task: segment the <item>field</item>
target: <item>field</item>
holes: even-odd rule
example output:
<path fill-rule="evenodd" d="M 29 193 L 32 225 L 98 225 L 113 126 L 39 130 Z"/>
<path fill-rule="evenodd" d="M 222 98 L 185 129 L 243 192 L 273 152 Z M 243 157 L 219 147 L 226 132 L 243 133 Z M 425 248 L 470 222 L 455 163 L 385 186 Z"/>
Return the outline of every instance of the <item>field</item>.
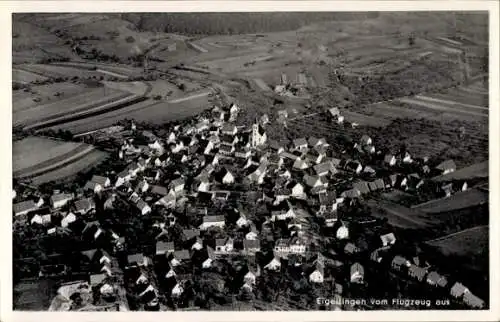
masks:
<path fill-rule="evenodd" d="M 466 180 L 476 178 L 487 178 L 489 175 L 489 168 L 488 161 L 475 164 L 468 167 L 466 167 L 445 175 L 435 177 L 431 180 L 438 182 L 442 181 L 461 180 Z"/>
<path fill-rule="evenodd" d="M 447 198 L 434 200 L 426 203 L 414 206 L 413 209 L 417 209 L 426 213 L 433 214 L 453 211 L 484 204 L 488 202 L 489 195 L 485 192 L 475 189 L 471 189 L 463 192 L 458 192 Z"/>
<path fill-rule="evenodd" d="M 13 176 L 16 178 L 34 178 L 38 182 L 46 180 L 41 178 L 51 178 L 59 169 L 68 168 L 72 169 L 72 174 L 78 173 L 82 168 L 75 165 L 83 164 L 87 167 L 92 166 L 103 160 L 107 153 L 97 151 L 90 145 L 79 143 L 67 142 L 37 137 L 29 137 L 13 143 Z M 58 173 L 56 177 L 62 177 Z"/>
<path fill-rule="evenodd" d="M 22 70 L 51 78 L 66 78 L 70 79 L 75 77 L 82 78 L 90 78 L 99 79 L 100 77 L 104 77 L 104 74 L 94 70 L 85 69 L 59 65 L 51 64 L 23 64 L 15 67 Z"/>
<path fill-rule="evenodd" d="M 470 266 L 475 266 L 484 260 L 484 252 L 487 252 L 489 240 L 489 226 L 478 226 L 426 242 L 426 244 L 430 246 L 445 257 L 460 257 L 467 260 Z"/>
<path fill-rule="evenodd" d="M 82 134 L 111 126 L 124 119 L 136 119 L 137 121 L 152 122 L 156 124 L 183 119 L 195 115 L 208 108 L 208 95 L 209 91 L 204 91 L 193 93 L 181 98 L 174 99 L 163 101 L 158 101 L 149 99 L 133 104 L 127 106 L 121 109 L 111 111 L 79 120 L 68 122 L 51 127 L 54 130 L 68 130 L 75 134 Z"/>
<path fill-rule="evenodd" d="M 69 180 L 77 174 L 81 172 L 84 172 L 89 170 L 93 167 L 104 161 L 109 155 L 105 152 L 97 150 L 93 150 L 82 158 L 73 161 L 69 164 L 56 168 L 51 171 L 37 176 L 31 179 L 30 183 L 33 185 L 40 185 L 47 182 L 54 181 L 62 181 Z"/>
<path fill-rule="evenodd" d="M 13 120 L 13 125 L 31 125 L 38 122 L 52 119 L 74 113 L 84 111 L 93 106 L 97 106 L 132 95 L 128 93 L 100 87 L 96 88 L 90 89 L 82 93 L 60 100 L 41 105 L 34 106 L 28 109 L 18 110 L 14 107 Z"/>
<path fill-rule="evenodd" d="M 387 218 L 389 223 L 394 226 L 405 229 L 426 229 L 438 224 L 438 220 L 416 209 L 412 209 L 387 201 L 379 201 L 369 200 L 368 205 L 372 210 L 371 215 L 380 218 Z"/>
<path fill-rule="evenodd" d="M 29 72 L 24 70 L 18 69 L 13 69 L 12 72 L 12 81 L 15 82 L 23 84 L 27 84 L 39 81 L 44 81 L 48 79 L 48 78 L 41 75 Z"/>
<path fill-rule="evenodd" d="M 68 82 L 63 82 L 61 83 L 56 83 L 41 85 L 32 85 L 29 90 L 23 90 L 13 91 L 12 101 L 13 103 L 13 111 L 16 112 L 28 109 L 32 107 L 62 100 L 84 93 L 89 90 L 89 87 L 79 84 Z"/>

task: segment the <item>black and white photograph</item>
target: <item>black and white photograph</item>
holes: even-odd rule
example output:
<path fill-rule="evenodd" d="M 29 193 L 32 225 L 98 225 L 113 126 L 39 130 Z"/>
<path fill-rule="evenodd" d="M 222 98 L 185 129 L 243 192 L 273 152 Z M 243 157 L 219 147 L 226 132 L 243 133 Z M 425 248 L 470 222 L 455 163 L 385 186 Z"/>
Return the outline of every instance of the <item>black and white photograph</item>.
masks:
<path fill-rule="evenodd" d="M 489 157 L 490 103 L 490 15 L 488 11 L 303 11 L 243 12 L 72 12 L 68 5 L 66 12 L 13 12 L 11 16 L 12 66 L 12 215 L 12 311 L 65 312 L 280 311 L 488 311 L 497 299 L 491 298 L 490 239 Z"/>

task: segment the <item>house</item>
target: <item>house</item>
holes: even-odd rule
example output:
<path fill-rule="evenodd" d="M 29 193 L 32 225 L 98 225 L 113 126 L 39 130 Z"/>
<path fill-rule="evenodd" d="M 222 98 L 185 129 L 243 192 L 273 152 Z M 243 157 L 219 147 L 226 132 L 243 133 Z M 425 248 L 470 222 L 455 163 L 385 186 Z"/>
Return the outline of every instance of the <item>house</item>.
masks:
<path fill-rule="evenodd" d="M 293 164 L 293 168 L 295 169 L 302 170 L 306 169 L 310 167 L 308 160 L 305 160 L 299 157 L 297 158 L 296 158 L 294 163 Z"/>
<path fill-rule="evenodd" d="M 324 147 L 328 146 L 328 143 L 327 143 L 325 138 L 321 138 L 311 137 L 308 139 L 308 143 L 311 148 L 322 147 Z"/>
<path fill-rule="evenodd" d="M 176 195 L 174 191 L 172 190 L 170 190 L 168 194 L 160 199 L 156 202 L 155 201 L 155 205 L 161 205 L 168 209 L 174 208 L 176 205 Z"/>
<path fill-rule="evenodd" d="M 73 213 L 69 212 L 61 221 L 61 227 L 68 227 L 69 225 L 70 224 L 76 221 L 76 217 Z"/>
<path fill-rule="evenodd" d="M 252 150 L 249 148 L 245 147 L 241 147 L 235 150 L 235 157 L 243 159 L 247 160 L 246 159 L 250 158 Z"/>
<path fill-rule="evenodd" d="M 249 222 L 246 218 L 246 216 L 242 213 L 240 213 L 240 216 L 236 222 L 236 225 L 240 228 L 247 226 Z"/>
<path fill-rule="evenodd" d="M 163 255 L 168 254 L 174 251 L 175 250 L 174 243 L 175 242 L 168 242 L 158 241 L 156 244 L 156 255 Z"/>
<path fill-rule="evenodd" d="M 251 223 L 250 227 L 250 231 L 245 235 L 245 239 L 250 240 L 256 240 L 258 237 L 258 231 L 255 225 L 256 224 Z"/>
<path fill-rule="evenodd" d="M 368 146 L 372 145 L 372 139 L 367 135 L 363 135 L 360 140 L 360 144 L 363 146 Z"/>
<path fill-rule="evenodd" d="M 183 178 L 181 177 L 182 178 L 178 178 L 170 182 L 170 183 L 168 186 L 168 188 L 173 190 L 176 193 L 180 192 L 184 190 L 185 182 Z"/>
<path fill-rule="evenodd" d="M 396 238 L 393 233 L 389 233 L 381 236 L 380 237 L 382 244 L 383 247 L 391 246 L 392 245 L 396 242 Z"/>
<path fill-rule="evenodd" d="M 216 246 L 215 251 L 217 253 L 228 253 L 233 251 L 234 247 L 234 241 L 232 238 L 228 237 L 227 238 L 217 239 L 216 238 L 215 245 Z"/>
<path fill-rule="evenodd" d="M 377 179 L 373 181 L 368 183 L 368 185 L 370 189 L 370 191 L 374 192 L 376 191 L 380 191 L 385 189 L 385 184 L 383 180 L 384 179 Z"/>
<path fill-rule="evenodd" d="M 323 283 L 324 281 L 324 266 L 323 264 L 318 262 L 319 263 L 316 263 L 315 269 L 309 276 L 309 281 L 312 283 Z"/>
<path fill-rule="evenodd" d="M 336 238 L 340 240 L 345 239 L 347 239 L 349 236 L 349 230 L 347 225 L 342 221 L 340 223 L 340 227 L 337 228 L 336 233 Z M 347 248 L 347 245 L 346 246 Z"/>
<path fill-rule="evenodd" d="M 359 181 L 354 183 L 353 184 L 353 189 L 359 190 L 358 191 L 362 194 L 366 194 L 370 193 L 370 190 L 367 182 L 365 181 Z"/>
<path fill-rule="evenodd" d="M 264 178 L 267 172 L 267 168 L 266 163 L 262 163 L 258 167 L 254 169 L 253 167 L 249 168 L 248 167 L 248 172 L 251 172 L 245 177 L 251 182 L 257 184 L 262 184 L 264 180 Z"/>
<path fill-rule="evenodd" d="M 201 250 L 203 247 L 203 241 L 200 237 L 196 237 L 195 241 L 194 242 L 191 246 L 191 249 L 194 250 Z"/>
<path fill-rule="evenodd" d="M 400 271 L 403 266 L 409 267 L 410 266 L 410 262 L 404 258 L 398 255 L 396 255 L 393 259 L 391 263 L 391 267 L 396 270 Z"/>
<path fill-rule="evenodd" d="M 216 173 L 215 173 L 214 177 L 216 181 L 220 183 L 229 185 L 234 183 L 235 179 L 234 175 L 225 167 L 222 167 L 221 170 Z"/>
<path fill-rule="evenodd" d="M 198 227 L 202 230 L 205 230 L 211 227 L 216 227 L 223 228 L 225 225 L 225 221 L 224 216 L 220 215 L 217 215 L 213 216 L 204 216 L 203 219 L 203 223 Z"/>
<path fill-rule="evenodd" d="M 328 210 L 322 214 L 325 221 L 325 225 L 328 227 L 333 227 L 337 221 L 338 219 L 338 215 L 336 210 Z"/>
<path fill-rule="evenodd" d="M 306 174 L 303 178 L 305 184 L 310 188 L 314 188 L 319 186 L 323 186 L 322 187 L 326 185 L 326 183 L 324 182 L 322 177 L 316 175 L 314 176 L 308 175 Z"/>
<path fill-rule="evenodd" d="M 93 199 L 91 198 L 84 198 L 86 199 L 82 199 L 75 201 L 74 206 L 74 212 L 78 214 L 83 215 L 95 210 L 95 203 Z"/>
<path fill-rule="evenodd" d="M 102 176 L 94 175 L 90 181 L 98 184 L 102 187 L 105 188 L 109 187 L 111 184 L 110 178 Z"/>
<path fill-rule="evenodd" d="M 212 194 L 212 200 L 226 201 L 228 200 L 231 193 L 229 192 L 231 191 L 213 191 Z"/>
<path fill-rule="evenodd" d="M 384 163 L 389 165 L 390 166 L 394 166 L 396 163 L 396 157 L 394 155 L 390 154 L 386 154 L 384 158 Z"/>
<path fill-rule="evenodd" d="M 281 261 L 279 257 L 275 256 L 274 256 L 272 260 L 267 264 L 264 267 L 265 269 L 273 271 L 279 271 L 281 268 Z"/>
<path fill-rule="evenodd" d="M 325 176 L 331 173 L 332 174 L 336 173 L 336 170 L 331 161 L 327 161 L 327 162 L 320 163 L 313 166 L 314 172 L 315 170 L 316 175 L 321 176 Z"/>
<path fill-rule="evenodd" d="M 484 308 L 485 304 L 484 301 L 470 292 L 466 292 L 463 297 L 463 302 L 470 307 L 476 309 L 480 309 Z"/>
<path fill-rule="evenodd" d="M 221 133 L 224 134 L 232 136 L 234 136 L 236 135 L 238 131 L 236 126 L 233 124 L 226 123 L 222 126 L 221 131 Z"/>
<path fill-rule="evenodd" d="M 351 160 L 346 162 L 345 169 L 350 172 L 352 172 L 358 174 L 363 170 L 363 166 L 357 161 L 353 161 Z"/>
<path fill-rule="evenodd" d="M 268 142 L 268 146 L 270 150 L 279 155 L 280 154 L 284 152 L 285 152 L 285 145 L 282 143 L 275 140 L 269 140 Z"/>
<path fill-rule="evenodd" d="M 172 253 L 172 258 L 170 261 L 170 263 L 173 267 L 181 265 L 184 262 L 190 259 L 190 255 L 189 250 L 183 249 L 185 250 L 181 250 L 175 251 Z"/>
<path fill-rule="evenodd" d="M 248 254 L 249 253 L 255 253 L 260 251 L 260 242 L 258 239 L 252 240 L 244 239 L 243 242 L 244 251 Z"/>
<path fill-rule="evenodd" d="M 450 291 L 450 295 L 455 298 L 459 298 L 470 292 L 467 287 L 466 287 L 462 284 L 460 282 L 456 282 L 452 287 Z"/>
<path fill-rule="evenodd" d="M 142 193 L 144 193 L 148 190 L 150 186 L 148 182 L 146 180 L 142 180 L 137 186 L 137 190 Z"/>
<path fill-rule="evenodd" d="M 99 285 L 105 281 L 107 277 L 107 275 L 102 273 L 98 274 L 91 274 L 89 278 L 91 287 L 93 287 Z"/>
<path fill-rule="evenodd" d="M 409 164 L 413 162 L 413 160 L 409 152 L 405 151 L 407 152 L 404 152 L 404 153 L 401 158 L 402 158 L 402 162 L 406 164 Z"/>
<path fill-rule="evenodd" d="M 344 252 L 347 254 L 353 254 L 359 252 L 359 248 L 352 243 L 350 242 L 346 244 L 344 248 Z"/>
<path fill-rule="evenodd" d="M 294 140 L 293 139 L 292 145 L 293 143 L 292 150 L 303 152 L 307 151 L 308 147 L 308 143 L 306 139 L 304 138 L 299 138 Z"/>
<path fill-rule="evenodd" d="M 65 193 L 59 193 L 52 195 L 50 199 L 50 203 L 52 207 L 52 208 L 57 209 L 61 208 L 68 204 L 73 198 L 73 194 Z"/>
<path fill-rule="evenodd" d="M 145 215 L 151 212 L 152 209 L 150 207 L 146 202 L 141 199 L 141 200 L 138 201 L 136 205 L 137 209 L 139 210 L 141 215 Z"/>
<path fill-rule="evenodd" d="M 362 265 L 358 263 L 355 263 L 351 265 L 350 270 L 350 281 L 351 283 L 362 284 L 364 283 L 364 269 Z"/>
<path fill-rule="evenodd" d="M 305 194 L 304 186 L 300 183 L 294 181 L 290 181 L 286 186 L 287 189 L 290 189 L 291 195 L 292 196 L 298 198 L 302 198 L 306 195 Z"/>
<path fill-rule="evenodd" d="M 361 196 L 361 192 L 358 189 L 354 188 L 352 189 L 351 189 L 344 191 L 341 193 L 341 197 L 346 198 L 352 199 L 356 199 L 360 197 Z"/>
<path fill-rule="evenodd" d="M 148 266 L 148 261 L 146 257 L 141 253 L 135 253 L 137 254 L 128 255 L 127 258 L 128 267 L 147 266 Z"/>
<path fill-rule="evenodd" d="M 14 204 L 13 205 L 13 210 L 14 214 L 16 217 L 28 215 L 27 214 L 38 209 L 38 207 L 33 200 L 28 200 L 26 201 L 21 202 Z"/>
<path fill-rule="evenodd" d="M 213 262 L 214 261 L 216 260 L 215 253 L 215 252 L 212 247 L 207 246 L 206 251 L 206 258 L 202 263 L 202 267 L 203 269 L 207 269 L 211 267 Z"/>
<path fill-rule="evenodd" d="M 84 189 L 84 190 L 88 190 L 94 192 L 95 194 L 99 193 L 103 190 L 103 186 L 102 186 L 98 183 L 91 181 L 89 181 L 85 184 Z"/>
<path fill-rule="evenodd" d="M 221 144 L 219 148 L 219 152 L 224 155 L 230 155 L 234 153 L 235 151 L 235 147 L 233 145 Z"/>
<path fill-rule="evenodd" d="M 183 285 L 181 283 L 177 283 L 174 287 L 171 292 L 172 297 L 179 297 L 184 291 Z"/>
<path fill-rule="evenodd" d="M 408 269 L 408 272 L 409 276 L 415 278 L 419 281 L 423 281 L 427 273 L 426 269 L 420 267 L 413 264 L 412 263 Z"/>
<path fill-rule="evenodd" d="M 331 190 L 330 190 L 319 193 L 319 203 L 320 207 L 317 213 L 317 214 L 321 215 L 328 211 L 336 211 L 337 209 L 337 200 L 335 191 Z"/>
<path fill-rule="evenodd" d="M 319 164 L 324 159 L 326 155 L 322 152 L 315 148 L 308 151 L 305 157 L 306 159 L 307 160 L 314 164 Z"/>
<path fill-rule="evenodd" d="M 50 214 L 44 215 L 38 215 L 38 214 L 32 217 L 30 222 L 32 225 L 36 223 L 36 224 L 43 225 L 47 225 L 51 223 L 52 219 Z"/>
<path fill-rule="evenodd" d="M 258 266 L 257 269 L 254 269 L 250 267 L 248 267 L 248 272 L 244 275 L 243 279 L 245 282 L 246 283 L 250 285 L 255 285 L 256 283 L 256 278 L 260 276 L 260 270 Z"/>
<path fill-rule="evenodd" d="M 444 175 L 455 171 L 456 169 L 456 165 L 454 161 L 452 160 L 446 160 L 438 165 L 435 169 L 442 175 Z"/>
<path fill-rule="evenodd" d="M 115 183 L 115 187 L 117 188 L 121 186 L 125 183 L 130 181 L 132 178 L 133 177 L 131 173 L 126 169 L 117 174 L 117 178 Z"/>
<path fill-rule="evenodd" d="M 426 282 L 430 285 L 433 286 L 438 286 L 442 288 L 446 287 L 447 283 L 448 283 L 446 278 L 443 276 L 434 271 L 431 271 L 427 276 Z"/>
<path fill-rule="evenodd" d="M 168 195 L 168 189 L 165 187 L 157 185 L 153 185 L 152 184 L 150 193 L 156 196 L 163 196 L 161 197 Z"/>

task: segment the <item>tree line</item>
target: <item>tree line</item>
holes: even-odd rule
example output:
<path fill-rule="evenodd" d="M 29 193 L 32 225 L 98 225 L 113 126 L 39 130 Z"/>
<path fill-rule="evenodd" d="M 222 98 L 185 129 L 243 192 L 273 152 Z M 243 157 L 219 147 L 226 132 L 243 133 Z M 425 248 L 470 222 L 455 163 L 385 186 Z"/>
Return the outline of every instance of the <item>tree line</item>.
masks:
<path fill-rule="evenodd" d="M 347 12 L 342 13 L 324 12 L 255 12 L 251 13 L 137 13 L 123 14 L 122 18 L 131 22 L 141 31 L 150 31 L 179 33 L 193 35 L 228 34 L 237 34 L 294 30 L 306 25 L 317 22 L 337 20 L 355 20 L 378 17 L 378 12 L 361 13 Z"/>

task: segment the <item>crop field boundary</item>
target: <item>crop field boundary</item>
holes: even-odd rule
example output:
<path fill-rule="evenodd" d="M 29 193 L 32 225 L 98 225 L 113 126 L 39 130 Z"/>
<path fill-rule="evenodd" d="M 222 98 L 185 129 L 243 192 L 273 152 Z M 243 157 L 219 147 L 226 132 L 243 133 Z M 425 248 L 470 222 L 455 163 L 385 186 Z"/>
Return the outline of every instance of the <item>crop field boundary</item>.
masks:
<path fill-rule="evenodd" d="M 47 161 L 52 163 L 52 164 L 38 170 L 36 170 L 28 174 L 23 175 L 18 177 L 20 179 L 26 179 L 38 176 L 49 173 L 57 169 L 71 164 L 86 157 L 88 155 L 96 149 L 92 146 L 88 146 L 86 149 L 70 156 L 70 157 L 55 163 L 51 160 Z"/>

